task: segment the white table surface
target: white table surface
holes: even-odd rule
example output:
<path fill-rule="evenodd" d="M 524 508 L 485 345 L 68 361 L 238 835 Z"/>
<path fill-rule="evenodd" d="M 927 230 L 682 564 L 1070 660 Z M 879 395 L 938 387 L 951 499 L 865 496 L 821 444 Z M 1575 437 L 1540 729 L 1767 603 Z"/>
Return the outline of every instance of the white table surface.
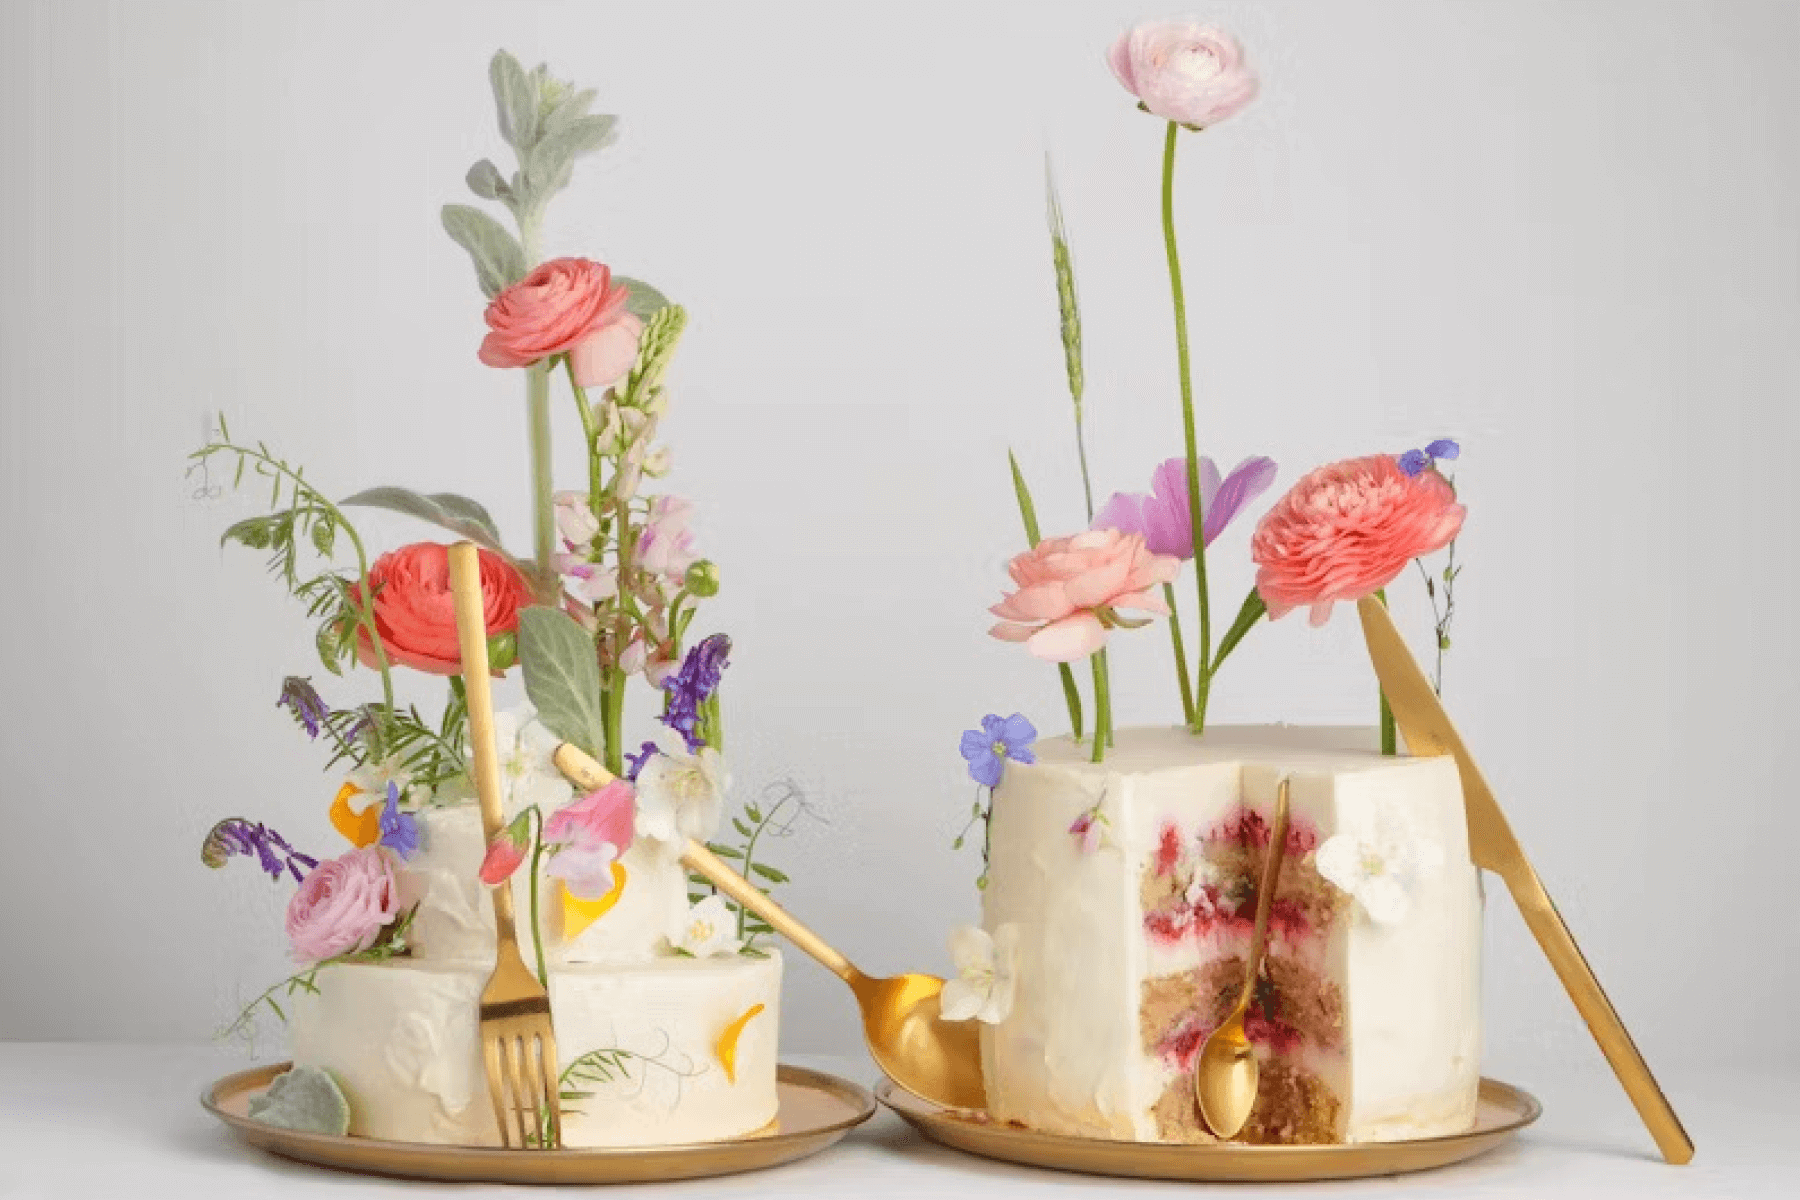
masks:
<path fill-rule="evenodd" d="M 247 1198 L 400 1196 L 435 1189 L 467 1197 L 546 1195 L 575 1189 L 426 1184 L 359 1176 L 292 1163 L 245 1146 L 199 1107 L 196 1097 L 213 1079 L 253 1064 L 224 1047 L 0 1042 L 0 1197 L 57 1200 L 85 1197 Z M 1594 1072 L 1516 1082 L 1543 1100 L 1546 1115 L 1517 1141 L 1473 1162 L 1419 1175 L 1332 1184 L 1268 1186 L 1281 1195 L 1559 1198 L 1564 1197 L 1800 1197 L 1800 1080 L 1789 1074 L 1668 1075 L 1663 1079 L 1699 1148 L 1694 1163 L 1678 1169 L 1662 1164 L 1611 1076 Z M 884 1110 L 826 1153 L 784 1168 L 711 1180 L 611 1188 L 610 1197 L 816 1197 L 820 1200 L 981 1195 L 990 1198 L 1049 1195 L 1073 1199 L 1170 1194 L 1196 1186 L 1060 1174 L 985 1161 L 927 1143 Z M 868 1083 L 874 1070 L 856 1060 L 793 1056 L 791 1060 Z"/>

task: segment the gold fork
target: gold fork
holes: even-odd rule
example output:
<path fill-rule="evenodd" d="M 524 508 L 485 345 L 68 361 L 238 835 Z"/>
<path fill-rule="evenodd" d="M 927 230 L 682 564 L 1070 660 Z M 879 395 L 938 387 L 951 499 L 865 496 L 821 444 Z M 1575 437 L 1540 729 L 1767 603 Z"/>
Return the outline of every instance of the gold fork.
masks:
<path fill-rule="evenodd" d="M 525 964 L 518 945 L 510 882 L 491 889 L 496 929 L 496 964 L 480 998 L 480 1032 L 487 1082 L 503 1147 L 556 1148 L 561 1146 L 559 1067 L 547 990 Z M 486 842 L 491 843 L 504 827 L 501 778 L 494 734 L 484 607 L 477 547 L 466 540 L 448 548 L 449 567 L 467 703 L 469 741 Z"/>

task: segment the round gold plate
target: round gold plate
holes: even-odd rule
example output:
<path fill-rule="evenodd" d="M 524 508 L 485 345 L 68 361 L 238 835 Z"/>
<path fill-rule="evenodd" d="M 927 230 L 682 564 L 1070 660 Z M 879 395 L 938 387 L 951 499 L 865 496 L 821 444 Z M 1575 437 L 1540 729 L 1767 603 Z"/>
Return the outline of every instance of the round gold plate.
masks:
<path fill-rule="evenodd" d="M 284 1063 L 238 1072 L 221 1079 L 201 1096 L 202 1105 L 251 1144 L 282 1156 L 319 1165 L 367 1173 L 424 1179 L 539 1184 L 600 1184 L 700 1178 L 768 1168 L 809 1156 L 837 1141 L 876 1111 L 873 1099 L 862 1087 L 825 1073 L 783 1064 L 778 1067 L 778 1116 L 767 1129 L 740 1139 L 687 1145 L 530 1151 L 409 1143 L 293 1131 L 266 1125 L 247 1117 L 248 1099 L 291 1065 Z"/>
<path fill-rule="evenodd" d="M 1094 1139 L 1055 1135 L 993 1122 L 923 1101 L 884 1079 L 876 1087 L 876 1098 L 929 1138 L 956 1149 L 989 1158 L 1066 1171 L 1151 1179 L 1195 1181 L 1291 1182 L 1345 1179 L 1422 1171 L 1466 1160 L 1491 1150 L 1537 1119 L 1541 1112 L 1539 1101 L 1520 1089 L 1484 1077 L 1480 1084 L 1476 1124 L 1466 1133 L 1396 1142 L 1337 1145 L 1277 1146 L 1225 1144 L 1181 1145 Z"/>

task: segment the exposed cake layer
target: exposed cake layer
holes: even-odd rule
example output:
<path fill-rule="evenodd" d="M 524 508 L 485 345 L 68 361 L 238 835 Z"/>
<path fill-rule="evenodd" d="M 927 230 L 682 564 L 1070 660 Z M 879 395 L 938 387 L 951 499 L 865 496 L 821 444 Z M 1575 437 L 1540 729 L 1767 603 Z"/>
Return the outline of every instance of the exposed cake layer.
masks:
<path fill-rule="evenodd" d="M 560 882 L 539 872 L 538 893 L 546 956 L 555 962 L 624 964 L 650 961 L 679 927 L 687 908 L 686 876 L 673 847 L 638 838 L 616 866 L 614 894 L 593 902 L 569 899 Z M 423 846 L 401 871 L 406 899 L 419 905 L 409 932 L 409 946 L 416 959 L 449 962 L 492 962 L 495 935 L 491 902 L 477 875 L 486 850 L 478 806 L 464 804 L 423 810 L 418 814 Z M 530 923 L 531 881 L 528 866 L 515 871 L 512 884 L 521 948 L 528 961 L 534 954 Z"/>
<path fill-rule="evenodd" d="M 1290 781 L 1290 831 L 1272 910 L 1270 943 L 1246 1025 L 1263 1063 L 1264 1087 L 1246 1139 L 1288 1143 L 1384 1140 L 1461 1130 L 1472 1121 L 1478 1080 L 1480 895 L 1467 849 L 1460 784 L 1451 759 L 1394 759 L 1348 749 L 1346 731 L 1321 731 L 1310 747 L 1306 730 L 1223 729 L 1202 740 L 1179 730 L 1125 730 L 1102 766 L 1065 738 L 1040 743 L 1037 766 L 1010 764 L 994 798 L 984 922 L 990 933 L 1009 923 L 1018 929 L 1013 1009 L 982 1041 L 993 1115 L 1055 1132 L 1156 1141 L 1207 1140 L 1191 1095 L 1193 1056 L 1238 996 L 1277 788 L 1284 775 Z M 1367 893 L 1340 868 L 1347 860 L 1372 879 L 1387 869 L 1389 891 Z M 1099 846 L 1088 850 L 1069 828 L 1085 815 L 1103 830 Z M 1328 841 L 1338 866 L 1329 880 L 1318 867 Z"/>
<path fill-rule="evenodd" d="M 573 1147 L 679 1144 L 746 1136 L 775 1118 L 781 959 L 770 957 L 666 958 L 634 967 L 567 965 L 550 970 L 550 987 L 563 1092 L 582 1094 L 564 1100 L 564 1144 Z M 480 1146 L 499 1145 L 478 1038 L 478 1006 L 488 967 L 399 960 L 388 963 L 332 965 L 317 972 L 317 993 L 299 997 L 290 1014 L 294 1062 L 333 1071 L 351 1103 L 353 1135 L 401 1141 Z"/>

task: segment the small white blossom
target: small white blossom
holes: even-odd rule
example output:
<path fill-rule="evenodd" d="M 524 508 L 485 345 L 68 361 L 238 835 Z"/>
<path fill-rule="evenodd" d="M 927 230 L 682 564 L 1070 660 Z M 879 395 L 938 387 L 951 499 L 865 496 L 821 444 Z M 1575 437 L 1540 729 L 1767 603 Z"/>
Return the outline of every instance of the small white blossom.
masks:
<path fill-rule="evenodd" d="M 1443 847 L 1417 834 L 1391 803 L 1378 806 L 1372 821 L 1333 836 L 1321 845 L 1315 859 L 1318 873 L 1355 899 L 1374 922 L 1390 926 L 1404 920 L 1410 911 L 1413 888 L 1443 865 Z"/>
<path fill-rule="evenodd" d="M 735 938 L 736 922 L 721 897 L 710 894 L 692 905 L 683 921 L 679 936 L 671 940 L 674 948 L 697 958 L 736 954 L 742 944 Z"/>
<path fill-rule="evenodd" d="M 945 982 L 940 999 L 940 1013 L 945 1020 L 958 1021 L 974 1018 L 988 1024 L 998 1024 L 1008 1016 L 1013 1004 L 1015 988 L 1014 970 L 1019 932 L 1015 924 L 1000 925 L 993 935 L 976 926 L 961 926 L 951 932 L 950 949 L 957 976 Z"/>
<path fill-rule="evenodd" d="M 704 843 L 716 833 L 722 817 L 723 801 L 730 782 L 722 756 L 710 747 L 703 747 L 696 753 L 689 753 L 679 732 L 663 728 L 657 735 L 658 752 L 650 757 L 638 775 L 636 833 L 641 837 L 669 844 L 688 837 Z"/>

